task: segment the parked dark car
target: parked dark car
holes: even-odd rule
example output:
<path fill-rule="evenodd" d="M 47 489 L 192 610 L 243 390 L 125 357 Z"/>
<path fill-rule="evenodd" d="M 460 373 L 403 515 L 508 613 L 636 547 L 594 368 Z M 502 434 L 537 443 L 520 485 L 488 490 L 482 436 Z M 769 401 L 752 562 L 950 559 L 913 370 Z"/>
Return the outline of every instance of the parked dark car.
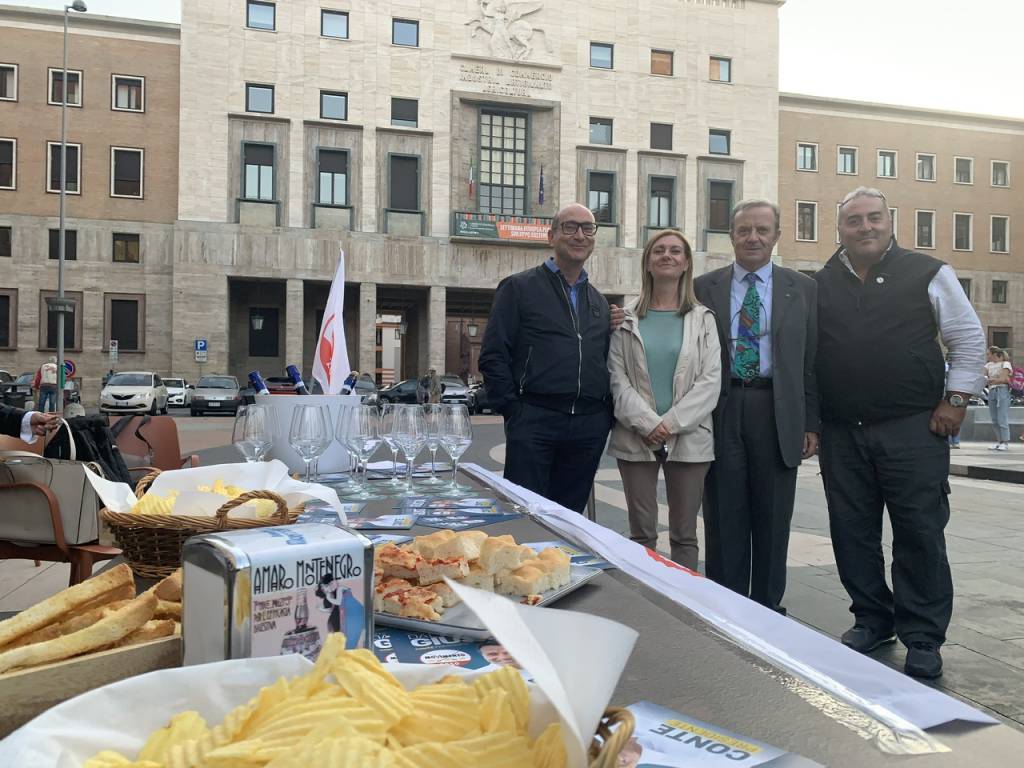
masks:
<path fill-rule="evenodd" d="M 391 386 L 380 389 L 377 394 L 377 399 L 379 403 L 399 403 L 416 404 L 419 402 L 418 395 L 418 379 L 406 379 Z"/>
<path fill-rule="evenodd" d="M 0 396 L 5 404 L 31 409 L 33 405 L 33 391 L 32 387 L 35 372 L 26 372 L 21 374 L 12 382 L 0 383 Z"/>
<path fill-rule="evenodd" d="M 479 414 L 485 411 L 495 412 L 489 401 L 486 388 L 482 382 L 471 386 L 469 389 L 467 406 L 471 414 Z"/>

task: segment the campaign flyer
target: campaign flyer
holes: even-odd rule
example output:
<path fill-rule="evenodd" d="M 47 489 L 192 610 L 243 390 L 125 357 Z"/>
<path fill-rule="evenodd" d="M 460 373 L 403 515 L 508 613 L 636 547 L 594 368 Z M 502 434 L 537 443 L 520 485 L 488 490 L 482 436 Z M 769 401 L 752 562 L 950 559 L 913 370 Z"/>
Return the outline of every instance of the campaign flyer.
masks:
<path fill-rule="evenodd" d="M 299 514 L 296 523 L 319 523 L 340 526 L 340 518 L 338 512 L 331 507 L 326 505 L 320 506 L 307 503 L 303 511 Z M 341 510 L 351 522 L 352 516 L 362 512 L 366 505 L 362 503 L 342 503 Z"/>
<path fill-rule="evenodd" d="M 438 510 L 445 509 L 472 510 L 479 514 L 499 514 L 504 512 L 496 499 L 492 498 L 471 498 L 451 499 L 435 497 L 409 497 L 401 500 L 400 507 L 404 509 L 421 509 Z"/>
<path fill-rule="evenodd" d="M 357 530 L 407 530 L 412 528 L 416 523 L 419 514 L 395 514 L 393 515 L 382 515 L 374 518 L 360 517 L 348 517 L 348 526 Z"/>
<path fill-rule="evenodd" d="M 375 547 L 380 546 L 386 543 L 392 543 L 396 545 L 406 543 L 413 540 L 413 537 L 408 535 L 388 534 L 384 533 L 380 534 L 367 533 L 369 534 L 364 534 L 371 542 Z"/>
<path fill-rule="evenodd" d="M 374 634 L 373 651 L 382 662 L 410 663 L 435 665 L 440 664 L 476 669 L 497 668 L 510 665 L 520 671 L 527 680 L 532 680 L 503 646 L 493 641 L 478 642 L 455 636 L 428 634 L 393 628 L 378 627 Z"/>
<path fill-rule="evenodd" d="M 534 549 L 538 553 L 551 547 L 556 547 L 571 557 L 571 564 L 596 568 L 603 570 L 611 569 L 615 566 L 596 555 L 573 546 L 563 541 L 547 541 L 543 542 L 534 542 L 524 544 Z"/>
<path fill-rule="evenodd" d="M 770 766 L 781 768 L 788 766 L 811 768 L 820 764 L 796 756 L 764 743 L 731 732 L 646 701 L 627 706 L 636 719 L 635 733 L 622 750 L 617 765 L 621 768 L 688 768 L 692 766 Z"/>
<path fill-rule="evenodd" d="M 515 516 L 469 515 L 424 515 L 419 518 L 418 524 L 426 527 L 459 531 L 489 525 L 493 523 L 513 518 Z"/>

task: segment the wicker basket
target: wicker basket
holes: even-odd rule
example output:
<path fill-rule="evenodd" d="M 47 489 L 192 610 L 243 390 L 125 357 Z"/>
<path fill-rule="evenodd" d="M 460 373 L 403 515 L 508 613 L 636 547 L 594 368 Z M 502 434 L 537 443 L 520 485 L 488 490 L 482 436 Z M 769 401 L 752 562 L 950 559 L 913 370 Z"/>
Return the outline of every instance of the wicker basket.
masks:
<path fill-rule="evenodd" d="M 221 531 L 263 527 L 294 522 L 301 508 L 289 510 L 284 499 L 274 492 L 254 489 L 224 503 L 213 517 L 157 514 L 119 513 L 105 509 L 101 510 L 101 519 L 109 528 L 126 561 L 137 576 L 144 578 L 163 578 L 181 566 L 181 552 L 185 541 L 194 535 Z M 231 510 L 256 499 L 269 499 L 276 503 L 277 509 L 271 517 L 264 519 L 233 519 L 228 516 Z M 136 485 L 136 496 L 141 497 L 160 471 L 154 471 L 143 477 Z"/>
<path fill-rule="evenodd" d="M 635 719 L 633 715 L 628 709 L 616 707 L 607 707 L 598 726 L 597 733 L 591 744 L 588 754 L 588 768 L 616 768 L 620 753 L 632 736 L 635 726 Z"/>

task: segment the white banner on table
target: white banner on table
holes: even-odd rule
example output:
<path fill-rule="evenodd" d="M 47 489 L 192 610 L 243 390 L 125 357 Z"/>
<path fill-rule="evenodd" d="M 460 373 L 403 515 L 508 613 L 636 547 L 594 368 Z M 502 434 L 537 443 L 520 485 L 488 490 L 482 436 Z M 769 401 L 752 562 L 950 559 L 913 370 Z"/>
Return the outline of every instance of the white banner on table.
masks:
<path fill-rule="evenodd" d="M 628 574 L 695 613 L 746 648 L 866 712 L 895 731 L 910 732 L 957 720 L 983 724 L 996 724 L 998 720 L 842 645 L 833 639 L 747 599 L 584 517 L 474 464 L 462 464 L 461 468 L 519 501 L 549 527 L 610 562 Z M 923 733 L 939 749 L 944 749 Z"/>

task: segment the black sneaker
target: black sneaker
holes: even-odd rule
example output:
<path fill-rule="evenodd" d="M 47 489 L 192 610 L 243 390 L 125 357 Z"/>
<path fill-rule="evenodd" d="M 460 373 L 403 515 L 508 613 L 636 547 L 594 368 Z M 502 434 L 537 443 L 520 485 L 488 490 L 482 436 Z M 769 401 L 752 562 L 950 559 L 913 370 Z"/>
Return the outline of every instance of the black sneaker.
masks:
<path fill-rule="evenodd" d="M 868 653 L 886 644 L 895 643 L 896 637 L 892 631 L 880 632 L 865 625 L 855 624 L 852 628 L 846 631 L 841 637 L 841 643 L 861 653 Z"/>
<path fill-rule="evenodd" d="M 905 673 L 909 676 L 928 679 L 933 679 L 942 675 L 942 661 L 938 645 L 928 642 L 910 642 L 905 663 Z"/>

